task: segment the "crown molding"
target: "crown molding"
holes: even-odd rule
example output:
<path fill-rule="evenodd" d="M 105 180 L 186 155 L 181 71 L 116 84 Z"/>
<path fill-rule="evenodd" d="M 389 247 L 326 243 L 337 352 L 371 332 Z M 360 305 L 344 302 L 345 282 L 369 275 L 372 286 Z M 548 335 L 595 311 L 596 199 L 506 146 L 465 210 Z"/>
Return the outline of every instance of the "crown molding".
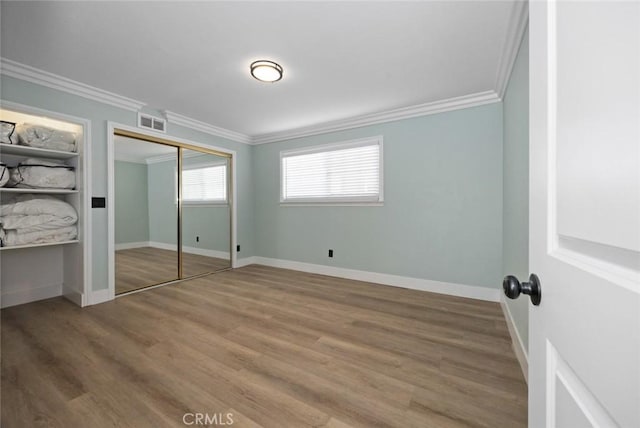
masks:
<path fill-rule="evenodd" d="M 519 0 L 514 3 L 509 20 L 507 32 L 502 49 L 495 85 L 496 92 L 501 100 L 504 96 L 513 67 L 528 23 L 529 13 L 529 4 L 528 0 Z"/>
<path fill-rule="evenodd" d="M 91 86 L 51 73 L 23 64 L 4 58 L 0 58 L 0 73 L 4 75 L 31 82 L 43 86 L 69 93 L 78 96 L 132 111 L 139 111 L 145 104 L 145 103 Z"/>
<path fill-rule="evenodd" d="M 121 162 L 133 163 L 140 164 L 146 164 L 145 160 L 142 160 L 132 156 L 126 155 L 128 154 L 119 153 L 115 152 L 117 153 L 114 153 L 114 160 Z"/>
<path fill-rule="evenodd" d="M 168 122 L 203 132 L 212 135 L 228 139 L 239 143 L 250 144 L 252 143 L 252 138 L 248 135 L 222 128 L 200 121 L 169 111 L 165 111 Z"/>
<path fill-rule="evenodd" d="M 264 144 L 355 128 L 395 121 L 473 107 L 501 101 L 503 97 L 528 21 L 528 0 L 517 0 L 512 9 L 499 63 L 495 84 L 495 89 L 477 93 L 411 106 L 298 128 L 252 136 L 220 127 L 169 111 L 165 111 L 167 122 L 241 143 L 255 145 Z M 132 111 L 139 111 L 145 103 L 125 97 L 7 59 L 0 57 L 0 72 L 6 75 Z"/>
<path fill-rule="evenodd" d="M 148 164 L 146 165 L 152 164 L 170 161 L 177 161 L 177 153 L 166 153 L 168 154 L 156 155 L 147 158 L 142 162 Z M 206 153 L 199 152 L 192 150 L 183 150 L 183 159 L 193 158 L 196 157 L 207 155 Z"/>
<path fill-rule="evenodd" d="M 501 101 L 496 92 L 491 90 L 469 95 L 462 96 L 381 112 L 301 128 L 256 136 L 252 139 L 252 143 L 257 145 L 292 139 L 372 125 L 455 110 L 473 107 Z"/>

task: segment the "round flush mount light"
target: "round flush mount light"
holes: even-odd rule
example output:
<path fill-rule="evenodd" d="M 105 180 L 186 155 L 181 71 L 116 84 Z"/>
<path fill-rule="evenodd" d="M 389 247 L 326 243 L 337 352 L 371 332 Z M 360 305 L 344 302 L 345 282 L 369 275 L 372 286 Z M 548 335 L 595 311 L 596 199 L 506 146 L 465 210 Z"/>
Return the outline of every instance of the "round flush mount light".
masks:
<path fill-rule="evenodd" d="M 259 60 L 254 62 L 250 64 L 251 75 L 256 79 L 263 82 L 275 82 L 281 80 L 283 76 L 283 68 L 278 64 L 272 61 L 266 60 Z"/>

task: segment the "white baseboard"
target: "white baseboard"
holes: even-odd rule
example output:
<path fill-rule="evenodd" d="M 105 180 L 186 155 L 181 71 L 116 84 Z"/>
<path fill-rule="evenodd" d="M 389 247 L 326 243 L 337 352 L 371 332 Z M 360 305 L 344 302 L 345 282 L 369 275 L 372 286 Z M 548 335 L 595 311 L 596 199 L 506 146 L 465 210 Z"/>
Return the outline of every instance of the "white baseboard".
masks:
<path fill-rule="evenodd" d="M 143 241 L 139 242 L 133 242 L 129 243 L 115 244 L 115 251 L 121 250 L 148 247 L 176 251 L 177 247 L 175 244 L 172 244 L 155 241 Z M 229 252 L 199 248 L 195 247 L 183 246 L 182 249 L 184 253 L 193 254 L 217 258 L 229 259 Z"/>
<path fill-rule="evenodd" d="M 113 300 L 114 296 L 110 289 L 103 289 L 101 290 L 91 291 L 89 295 L 87 305 L 94 305 L 102 303 Z"/>
<path fill-rule="evenodd" d="M 229 252 L 214 250 L 204 249 L 195 247 L 183 246 L 182 250 L 184 253 L 200 255 L 210 257 L 228 259 L 230 258 Z M 174 244 L 171 244 L 154 241 L 146 242 L 147 246 L 167 250 L 176 251 L 178 247 Z"/>
<path fill-rule="evenodd" d="M 506 322 L 512 341 L 512 346 L 517 359 L 520 365 L 526 382 L 528 383 L 528 352 L 517 329 L 509 307 L 505 301 L 505 297 L 501 294 L 500 304 L 504 314 Z"/>
<path fill-rule="evenodd" d="M 249 256 L 251 257 L 240 258 L 236 260 L 236 264 L 233 268 L 240 268 L 249 265 L 253 264 L 257 264 L 255 256 Z"/>
<path fill-rule="evenodd" d="M 318 274 L 362 281 L 418 290 L 488 301 L 498 302 L 500 298 L 500 293 L 498 289 L 452 283 L 416 278 L 380 273 L 307 263 L 294 261 L 260 257 L 256 256 L 240 260 L 253 259 L 253 263 L 282 268 Z"/>
<path fill-rule="evenodd" d="M 18 290 L 14 290 L 3 292 L 1 296 L 1 307 L 4 308 L 54 297 L 61 296 L 62 294 L 62 284 L 56 284 L 52 285 L 48 285 L 35 288 L 31 288 Z"/>
<path fill-rule="evenodd" d="M 182 248 L 184 253 L 194 254 L 199 255 L 210 257 L 225 259 L 230 259 L 230 253 L 222 251 L 205 249 L 194 247 L 183 246 Z"/>
<path fill-rule="evenodd" d="M 69 300 L 79 306 L 82 307 L 86 306 L 85 295 L 81 292 L 63 285 L 62 290 L 62 295 Z"/>
<path fill-rule="evenodd" d="M 125 243 L 115 244 L 115 249 L 116 251 L 129 249 L 146 247 L 150 245 L 148 241 L 140 241 L 142 242 L 137 242 Z"/>

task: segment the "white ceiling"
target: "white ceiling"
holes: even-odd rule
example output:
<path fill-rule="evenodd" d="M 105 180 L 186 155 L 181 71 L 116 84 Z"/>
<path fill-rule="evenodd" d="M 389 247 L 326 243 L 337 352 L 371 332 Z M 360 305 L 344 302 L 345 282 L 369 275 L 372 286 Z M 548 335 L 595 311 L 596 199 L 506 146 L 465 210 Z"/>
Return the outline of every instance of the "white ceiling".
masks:
<path fill-rule="evenodd" d="M 254 137 L 487 91 L 500 91 L 496 87 L 506 46 L 510 43 L 514 1 L 330 2 L 13 2 L 3 0 L 1 4 L 1 55 L 5 58 L 146 103 L 151 108 L 175 112 L 206 123 Z M 271 84 L 258 82 L 249 76 L 249 64 L 256 59 L 272 59 L 284 67 L 284 80 Z"/>

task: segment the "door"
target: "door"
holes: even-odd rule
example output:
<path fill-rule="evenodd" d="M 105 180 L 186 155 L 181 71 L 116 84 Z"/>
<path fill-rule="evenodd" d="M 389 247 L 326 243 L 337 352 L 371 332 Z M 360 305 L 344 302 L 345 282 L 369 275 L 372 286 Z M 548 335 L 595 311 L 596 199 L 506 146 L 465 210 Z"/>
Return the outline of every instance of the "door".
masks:
<path fill-rule="evenodd" d="M 540 306 L 530 306 L 529 426 L 534 427 L 640 427 L 640 2 L 530 2 L 530 270 L 541 278 L 542 298 Z"/>

